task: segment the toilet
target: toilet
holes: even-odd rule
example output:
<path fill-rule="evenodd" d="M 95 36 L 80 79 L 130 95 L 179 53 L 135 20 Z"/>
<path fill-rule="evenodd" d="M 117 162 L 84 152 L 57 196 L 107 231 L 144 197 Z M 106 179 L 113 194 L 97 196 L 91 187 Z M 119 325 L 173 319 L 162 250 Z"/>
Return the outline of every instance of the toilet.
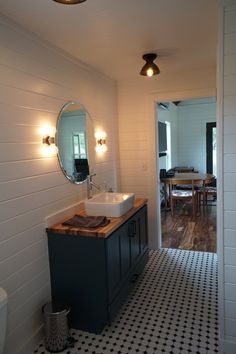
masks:
<path fill-rule="evenodd" d="M 7 311 L 7 295 L 4 289 L 2 288 L 0 288 L 0 354 L 3 354 L 4 348 L 5 339 L 6 331 Z"/>

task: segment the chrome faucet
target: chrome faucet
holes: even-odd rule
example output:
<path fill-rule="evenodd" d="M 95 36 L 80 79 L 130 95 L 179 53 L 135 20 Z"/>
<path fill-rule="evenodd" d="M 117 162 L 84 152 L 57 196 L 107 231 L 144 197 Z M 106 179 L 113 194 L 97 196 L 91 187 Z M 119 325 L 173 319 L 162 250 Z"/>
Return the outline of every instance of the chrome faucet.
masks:
<path fill-rule="evenodd" d="M 88 175 L 87 178 L 87 198 L 90 199 L 92 198 L 92 191 L 93 187 L 97 189 L 98 190 L 100 190 L 100 186 L 96 185 L 92 180 L 92 176 L 93 177 L 97 174 L 92 174 L 94 175 Z"/>

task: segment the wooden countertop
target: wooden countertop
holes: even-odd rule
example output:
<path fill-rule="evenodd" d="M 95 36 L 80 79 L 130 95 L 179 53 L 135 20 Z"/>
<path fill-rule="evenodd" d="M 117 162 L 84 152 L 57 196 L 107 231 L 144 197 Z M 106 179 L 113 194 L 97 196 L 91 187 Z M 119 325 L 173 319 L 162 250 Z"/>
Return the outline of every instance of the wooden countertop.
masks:
<path fill-rule="evenodd" d="M 51 232 L 61 234 L 69 234 L 81 236 L 96 237 L 105 238 L 109 236 L 113 232 L 125 222 L 143 206 L 148 203 L 146 198 L 136 198 L 134 202 L 134 207 L 123 215 L 119 217 L 108 218 L 111 222 L 107 225 L 102 227 L 92 228 L 81 228 L 63 225 L 61 224 L 69 219 L 68 217 L 60 223 L 58 223 L 46 229 L 47 232 Z M 85 210 L 83 210 L 78 213 L 78 215 L 86 216 Z M 70 216 L 73 217 L 74 215 Z"/>

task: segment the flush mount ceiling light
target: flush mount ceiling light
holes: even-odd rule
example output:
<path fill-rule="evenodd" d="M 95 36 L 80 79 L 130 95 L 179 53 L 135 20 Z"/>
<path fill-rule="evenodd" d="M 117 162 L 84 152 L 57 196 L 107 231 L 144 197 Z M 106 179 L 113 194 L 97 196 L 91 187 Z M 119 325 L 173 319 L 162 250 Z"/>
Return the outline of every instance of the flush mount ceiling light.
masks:
<path fill-rule="evenodd" d="M 157 57 L 157 54 L 153 53 L 148 53 L 143 55 L 143 58 L 146 62 L 142 69 L 141 68 L 140 75 L 151 77 L 160 73 L 160 69 L 158 67 L 154 62 L 154 61 Z"/>
<path fill-rule="evenodd" d="M 83 2 L 87 0 L 53 0 L 53 1 L 63 4 L 69 5 L 82 3 Z"/>

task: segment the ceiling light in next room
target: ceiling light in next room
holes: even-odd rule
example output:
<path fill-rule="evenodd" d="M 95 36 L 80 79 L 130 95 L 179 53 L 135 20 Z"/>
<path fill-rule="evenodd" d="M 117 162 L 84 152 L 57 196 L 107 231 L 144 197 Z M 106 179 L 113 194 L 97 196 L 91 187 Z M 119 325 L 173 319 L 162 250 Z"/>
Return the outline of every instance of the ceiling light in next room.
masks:
<path fill-rule="evenodd" d="M 143 55 L 143 59 L 147 62 L 146 63 L 143 67 L 140 72 L 140 75 L 151 77 L 160 73 L 160 69 L 158 67 L 154 62 L 154 61 L 157 57 L 157 54 L 153 53 L 148 53 Z"/>
<path fill-rule="evenodd" d="M 69 5 L 82 3 L 83 2 L 87 0 L 53 0 L 53 1 L 63 4 Z"/>

